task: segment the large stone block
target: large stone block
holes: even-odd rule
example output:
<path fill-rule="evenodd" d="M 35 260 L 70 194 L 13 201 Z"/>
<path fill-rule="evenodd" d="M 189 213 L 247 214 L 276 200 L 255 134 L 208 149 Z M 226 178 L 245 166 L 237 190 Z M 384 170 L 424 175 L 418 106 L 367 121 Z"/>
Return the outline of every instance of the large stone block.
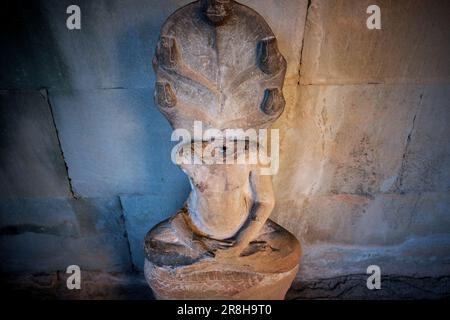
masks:
<path fill-rule="evenodd" d="M 45 7 L 47 1 L 34 1 L 22 2 L 10 0 L 0 2 L 0 21 L 2 21 L 2 30 L 1 34 L 2 46 L 0 53 L 0 89 L 35 89 L 45 87 L 51 87 L 63 85 L 70 79 L 70 72 L 58 45 L 57 34 L 53 31 L 49 21 L 50 17 L 58 21 L 61 25 L 65 27 L 66 10 L 61 8 L 57 10 L 47 11 Z M 51 1 L 53 5 L 68 1 Z"/>
<path fill-rule="evenodd" d="M 45 92 L 33 91 L 0 91 L 0 198 L 41 197 L 62 197 L 70 195 L 68 179 L 50 109 Z"/>
<path fill-rule="evenodd" d="M 367 268 L 371 265 L 376 265 L 380 267 L 382 275 L 398 275 L 416 277 L 434 277 L 447 276 L 450 271 L 450 254 L 448 249 L 450 245 L 450 236 L 448 233 L 423 237 L 412 237 L 401 244 L 389 246 L 366 246 L 344 245 L 325 243 L 317 244 L 304 247 L 304 253 L 297 278 L 298 284 L 313 279 L 326 279 L 346 275 L 367 274 Z M 365 281 L 361 285 L 365 286 Z"/>
<path fill-rule="evenodd" d="M 448 110 L 449 92 L 449 85 L 350 85 L 346 86 L 301 86 L 300 91 L 300 98 L 297 105 L 298 111 L 288 121 L 289 128 L 281 130 L 280 171 L 274 178 L 278 200 L 282 202 L 296 201 L 298 194 L 304 195 L 333 193 L 338 194 L 346 193 L 364 195 L 374 195 L 380 193 L 405 192 L 445 192 L 449 191 L 450 171 L 450 147 L 448 143 L 450 114 Z"/>
<path fill-rule="evenodd" d="M 3 235 L 15 235 L 27 232 L 50 234 L 60 236 L 78 237 L 80 234 L 77 221 L 71 206 L 70 200 L 62 198 L 48 198 L 34 199 L 30 198 L 26 199 L 4 200 L 0 201 L 0 224 Z"/>
<path fill-rule="evenodd" d="M 302 61 L 301 82 L 307 84 L 401 83 L 414 83 L 447 82 L 450 78 L 450 66 L 448 56 L 450 56 L 450 22 L 448 15 L 450 4 L 447 0 L 439 0 L 430 2 L 418 0 L 399 0 L 395 1 L 383 0 L 374 1 L 370 0 L 313 0 L 309 9 Z M 369 30 L 366 26 L 366 21 L 370 15 L 366 13 L 368 6 L 376 4 L 381 8 L 381 30 Z"/>
<path fill-rule="evenodd" d="M 450 294 L 450 277 L 446 276 L 434 277 L 416 277 L 397 275 L 385 275 L 381 274 L 381 290 L 368 290 L 367 285 L 368 274 L 352 274 L 323 279 L 303 280 L 293 285 L 286 298 L 289 300 L 310 300 L 315 299 L 326 300 L 415 300 L 446 299 Z"/>
<path fill-rule="evenodd" d="M 338 243 L 348 245 L 397 245 L 412 237 L 420 237 L 448 233 L 450 229 L 450 193 L 443 193 L 401 194 L 396 193 L 390 194 L 380 194 L 373 196 L 352 195 L 348 194 L 305 196 L 297 198 L 298 203 L 279 203 L 273 218 L 282 224 L 287 225 L 294 234 L 306 244 L 325 243 Z"/>
<path fill-rule="evenodd" d="M 0 232 L 1 262 L 0 267 L 3 272 L 49 272 L 59 270 L 64 270 L 70 265 L 74 264 L 85 270 L 129 271 L 131 267 L 129 251 L 123 223 L 123 218 L 118 198 L 80 199 L 72 199 L 68 200 L 60 198 L 58 199 L 31 199 L 5 200 L 0 202 Z"/>
<path fill-rule="evenodd" d="M 121 90 L 110 90 L 51 91 L 50 95 L 54 109 L 56 123 L 58 127 L 62 146 L 69 169 L 69 173 L 75 193 L 87 197 L 105 196 L 123 194 L 142 194 L 149 193 L 153 190 L 171 190 L 175 195 L 188 186 L 188 181 L 179 168 L 171 162 L 171 131 L 168 123 L 153 105 L 152 89 Z"/>
<path fill-rule="evenodd" d="M 139 270 L 143 270 L 144 266 L 144 240 L 145 236 L 149 230 L 162 221 L 172 216 L 182 207 L 184 202 L 187 198 L 189 191 L 189 187 L 183 193 L 178 195 L 174 194 L 170 191 L 159 190 L 159 195 L 122 195 L 120 199 L 125 218 L 125 223 L 134 267 Z"/>
<path fill-rule="evenodd" d="M 403 156 L 414 120 L 414 115 L 421 103 L 421 96 L 426 89 L 420 86 L 399 85 L 395 86 L 381 85 L 351 85 L 347 86 L 300 86 L 300 98 L 297 105 L 298 111 L 289 121 L 289 127 L 282 131 L 280 173 L 274 177 L 278 201 L 293 200 L 300 194 L 348 193 L 364 195 L 395 190 L 403 160 Z M 428 152 L 424 146 L 423 152 Z"/>
<path fill-rule="evenodd" d="M 413 121 L 406 143 L 402 165 L 399 175 L 398 189 L 402 192 L 443 191 L 450 191 L 450 145 L 449 141 L 450 133 L 450 86 L 444 86 L 426 87 L 421 97 L 420 105 L 415 111 Z"/>
<path fill-rule="evenodd" d="M 160 27 L 166 17 L 178 7 L 191 2 L 187 0 L 167 0 L 163 1 L 141 0 L 130 2 L 125 4 L 121 1 L 102 0 L 98 1 L 81 0 L 74 3 L 68 0 L 49 0 L 24 4 L 13 1 L 8 1 L 2 5 L 2 21 L 6 21 L 8 28 L 5 34 L 7 43 L 2 51 L 0 84 L 1 88 L 31 88 L 48 87 L 61 89 L 102 88 L 122 87 L 127 88 L 152 86 L 154 79 L 151 69 L 151 58 L 157 40 Z M 66 12 L 67 7 L 73 4 L 79 5 L 81 12 L 81 30 L 69 30 L 66 26 L 66 21 L 69 16 Z"/>
<path fill-rule="evenodd" d="M 350 243 L 358 244 L 379 245 L 392 245 L 401 243 L 413 237 L 422 237 L 447 233 L 450 231 L 450 216 L 448 213 L 450 209 L 450 193 L 446 192 L 439 193 L 426 193 L 416 194 L 412 193 L 404 194 L 384 194 L 378 195 L 361 211 L 359 216 L 351 222 L 353 229 Z"/>

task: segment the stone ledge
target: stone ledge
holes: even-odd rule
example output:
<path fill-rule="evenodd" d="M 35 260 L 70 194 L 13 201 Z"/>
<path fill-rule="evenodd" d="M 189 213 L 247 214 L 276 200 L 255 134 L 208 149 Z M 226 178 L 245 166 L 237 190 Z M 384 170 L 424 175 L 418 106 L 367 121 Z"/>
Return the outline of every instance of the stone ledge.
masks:
<path fill-rule="evenodd" d="M 88 271 L 81 270 L 81 290 L 69 290 L 66 286 L 66 282 L 69 275 L 62 271 L 58 271 L 50 273 L 26 274 L 19 274 L 9 273 L 0 275 L 0 281 L 4 298 L 11 299 L 61 300 L 142 300 L 153 299 L 152 293 L 146 282 L 143 274 L 137 273 L 111 273 Z"/>
<path fill-rule="evenodd" d="M 317 279 L 295 284 L 287 294 L 286 299 L 290 300 L 305 299 L 363 299 L 367 300 L 380 299 L 441 299 L 450 297 L 450 276 L 434 277 L 426 277 L 420 278 L 400 276 L 386 276 L 381 278 L 381 290 L 370 290 L 366 288 L 366 283 L 368 275 L 362 274 L 360 275 L 349 275 L 326 279 Z"/>
<path fill-rule="evenodd" d="M 65 299 L 70 300 L 87 299 L 104 300 L 108 299 L 117 300 L 140 300 L 153 299 L 151 291 L 144 279 L 144 275 L 139 273 L 113 273 L 91 272 L 83 271 L 82 276 L 82 290 L 67 290 L 65 284 L 67 276 L 64 272 L 60 272 L 33 274 L 4 274 L 0 275 L 4 298 L 12 299 L 33 299 L 44 300 Z M 432 277 L 383 276 L 381 282 L 381 290 L 368 290 L 366 286 L 367 274 L 355 274 L 323 279 L 315 279 L 302 282 L 296 282 L 288 292 L 286 300 L 309 299 L 438 299 L 450 298 L 450 276 Z"/>

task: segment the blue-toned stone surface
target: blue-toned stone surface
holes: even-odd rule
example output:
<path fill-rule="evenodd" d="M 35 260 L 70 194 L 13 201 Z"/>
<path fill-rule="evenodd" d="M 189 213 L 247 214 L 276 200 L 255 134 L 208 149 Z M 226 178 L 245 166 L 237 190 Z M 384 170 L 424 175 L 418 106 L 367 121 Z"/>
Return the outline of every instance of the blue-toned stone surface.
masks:
<path fill-rule="evenodd" d="M 24 91 L 20 92 L 10 91 L 0 91 L 0 199 L 10 198 L 37 197 L 62 197 L 70 195 L 68 179 L 51 114 L 45 91 Z"/>
<path fill-rule="evenodd" d="M 129 271 L 131 267 L 129 251 L 119 199 L 115 198 L 79 199 L 25 199 L 0 201 L 0 257 L 2 262 L 0 266 L 2 272 L 46 272 L 58 270 L 64 270 L 70 265 L 74 264 L 85 270 Z"/>
<path fill-rule="evenodd" d="M 143 245 L 145 235 L 152 227 L 173 215 L 181 208 L 188 195 L 188 188 L 185 192 L 178 195 L 170 191 L 165 193 L 161 189 L 161 194 L 157 195 L 148 195 L 142 196 L 138 195 L 122 196 L 120 198 L 125 218 L 125 223 L 130 246 L 133 263 L 136 269 L 143 270 L 144 260 L 144 252 Z"/>
<path fill-rule="evenodd" d="M 160 28 L 166 17 L 181 6 L 192 1 L 189 0 L 137 0 L 130 2 L 115 0 L 47 0 L 43 1 L 30 1 L 25 4 L 15 1 L 9 1 L 1 6 L 2 20 L 8 28 L 2 41 L 2 49 L 0 53 L 0 88 L 14 89 L 47 87 L 61 89 L 124 88 L 149 87 L 153 86 L 154 76 L 152 71 L 151 60 L 158 37 Z M 81 30 L 69 30 L 66 26 L 66 21 L 69 16 L 66 12 L 67 7 L 76 4 L 81 8 Z"/>
<path fill-rule="evenodd" d="M 174 145 L 171 141 L 171 129 L 168 123 L 153 105 L 152 89 L 119 89 L 109 90 L 50 91 L 50 95 L 59 132 L 74 191 L 78 195 L 89 197 L 114 196 L 120 194 L 148 194 L 158 190 L 164 190 L 176 194 L 185 189 L 189 182 L 180 169 L 171 160 L 171 150 Z"/>

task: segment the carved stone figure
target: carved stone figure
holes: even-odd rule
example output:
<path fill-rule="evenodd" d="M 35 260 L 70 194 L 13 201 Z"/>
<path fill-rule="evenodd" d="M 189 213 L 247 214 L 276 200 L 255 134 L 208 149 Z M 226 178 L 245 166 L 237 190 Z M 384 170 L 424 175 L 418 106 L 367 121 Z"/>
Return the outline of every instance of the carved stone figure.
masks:
<path fill-rule="evenodd" d="M 261 175 L 260 164 L 247 161 L 239 163 L 238 159 L 257 159 L 264 146 L 249 139 L 238 141 L 232 147 L 219 141 L 205 141 L 198 137 L 176 149 L 177 162 L 190 179 L 192 191 L 184 207 L 171 218 L 154 227 L 145 237 L 145 276 L 156 297 L 160 299 L 283 299 L 297 272 L 300 255 L 300 245 L 293 235 L 269 219 L 274 203 L 271 176 Z M 263 18 L 250 8 L 230 0 L 200 0 L 192 3 L 176 11 L 163 25 L 153 64 L 157 77 L 155 88 L 155 100 L 162 113 L 167 117 L 174 129 L 185 129 L 192 132 L 194 121 L 201 121 L 206 128 L 222 131 L 229 129 L 255 129 L 266 128 L 282 114 L 285 104 L 282 89 L 286 68 L 286 61 L 278 50 L 275 37 Z M 238 148 L 239 141 L 245 148 Z"/>

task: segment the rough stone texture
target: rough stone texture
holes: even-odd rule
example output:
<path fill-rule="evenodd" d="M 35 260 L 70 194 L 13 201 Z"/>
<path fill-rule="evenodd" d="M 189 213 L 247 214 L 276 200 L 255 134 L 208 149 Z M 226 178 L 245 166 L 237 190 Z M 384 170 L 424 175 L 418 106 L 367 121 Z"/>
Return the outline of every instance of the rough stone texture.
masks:
<path fill-rule="evenodd" d="M 449 109 L 450 93 L 450 85 L 441 85 L 443 86 L 426 87 L 421 98 L 420 104 L 418 109 L 414 115 L 412 126 L 408 137 L 398 183 L 398 189 L 402 192 L 450 191 L 450 145 L 447 140 L 450 136 L 450 113 Z"/>
<path fill-rule="evenodd" d="M 43 4 L 47 1 L 31 1 L 27 3 L 16 1 L 3 1 L 0 5 L 0 19 L 2 26 L 0 35 L 2 43 L 2 49 L 0 53 L 0 67 L 2 71 L 0 75 L 0 89 L 36 89 L 60 85 L 69 79 L 63 57 L 60 53 L 58 44 L 49 21 L 49 16 L 53 16 L 63 22 L 66 9 L 58 10 L 59 14 L 45 10 Z M 56 4 L 64 1 L 53 1 L 52 5 Z"/>
<path fill-rule="evenodd" d="M 347 86 L 306 86 L 300 88 L 300 97 L 297 104 L 297 111 L 289 121 L 289 126 L 285 131 L 281 147 L 281 165 L 284 169 L 275 177 L 275 181 L 295 184 L 295 188 L 284 188 L 287 198 L 295 200 L 294 194 L 318 194 L 328 193 L 339 194 L 370 194 L 389 191 L 396 182 L 403 160 L 403 155 L 413 123 L 415 113 L 422 103 L 421 98 L 424 90 L 421 86 L 351 85 Z M 445 103 L 439 108 L 445 117 Z"/>
<path fill-rule="evenodd" d="M 81 290 L 68 290 L 66 282 L 69 276 L 64 271 L 60 272 L 27 274 L 1 274 L 0 279 L 2 287 L 2 296 L 11 299 L 55 300 L 147 300 L 153 298 L 152 293 L 146 282 L 143 274 L 135 273 L 113 273 L 90 271 L 85 271 L 81 270 Z"/>
<path fill-rule="evenodd" d="M 164 119 L 152 105 L 152 91 L 147 89 L 118 89 L 112 90 L 51 91 L 50 96 L 54 109 L 55 119 L 59 130 L 61 143 L 68 166 L 74 192 L 79 195 L 87 197 L 98 196 L 114 196 L 120 194 L 134 193 L 141 194 L 159 192 L 171 188 L 173 194 L 179 194 L 188 187 L 187 180 L 181 172 L 170 160 L 171 143 L 170 138 L 171 132 Z"/>
<path fill-rule="evenodd" d="M 180 6 L 189 2 L 189 0 L 138 0 L 126 5 L 120 0 L 104 0 L 96 1 L 82 0 L 75 2 L 82 10 L 82 30 L 68 30 L 65 23 L 67 18 L 66 8 L 74 3 L 69 0 L 49 0 L 24 4 L 16 1 L 7 1 L 2 3 L 2 21 L 6 26 L 2 31 L 2 37 L 5 41 L 5 49 L 1 53 L 1 65 L 2 73 L 0 79 L 2 89 L 15 89 L 48 87 L 58 89 L 132 88 L 153 87 L 154 78 L 149 61 L 158 37 L 159 29 L 166 16 Z"/>
<path fill-rule="evenodd" d="M 301 84 L 308 84 L 401 83 L 425 83 L 448 82 L 450 75 L 450 66 L 447 59 L 450 54 L 448 11 L 450 11 L 450 3 L 445 0 L 426 2 L 419 0 L 400 0 L 396 1 L 382 0 L 373 1 L 369 0 L 360 1 L 334 0 L 312 0 L 308 12 L 307 32 L 305 34 L 301 74 Z M 366 21 L 369 16 L 366 12 L 367 6 L 377 4 L 381 10 L 381 30 L 369 30 L 366 26 Z"/>
<path fill-rule="evenodd" d="M 350 275 L 333 278 L 323 279 L 317 279 L 310 281 L 303 281 L 299 284 L 292 287 L 288 293 L 286 298 L 287 300 L 312 299 L 338 299 L 377 300 L 386 299 L 390 300 L 429 299 L 448 299 L 450 292 L 450 277 L 446 276 L 440 277 L 426 277 L 418 278 L 402 276 L 385 276 L 381 278 L 381 290 L 371 290 L 367 289 L 366 283 L 368 275 Z"/>
<path fill-rule="evenodd" d="M 111 300 L 128 300 L 133 299 L 144 300 L 153 299 L 152 293 L 145 279 L 143 274 L 91 272 L 85 271 L 82 275 L 83 282 L 81 290 L 67 290 L 66 283 L 68 275 L 63 272 L 32 274 L 0 274 L 3 295 L 8 298 L 44 300 L 65 299 L 76 300 L 80 299 Z M 368 290 L 366 286 L 367 274 L 355 274 L 325 279 L 305 280 L 294 286 L 287 292 L 286 300 L 305 299 L 442 299 L 448 298 L 450 291 L 450 277 L 425 277 L 419 278 L 400 276 L 383 276 L 381 282 L 382 290 Z"/>
<path fill-rule="evenodd" d="M 168 218 L 182 206 L 185 199 L 190 191 L 188 189 L 182 197 L 175 194 L 167 195 L 167 192 L 163 195 L 126 195 L 120 196 L 120 199 L 125 219 L 125 224 L 132 257 L 133 266 L 138 270 L 143 271 L 144 267 L 144 238 L 147 232 L 161 221 Z"/>
<path fill-rule="evenodd" d="M 450 274 L 447 264 L 450 253 L 447 243 L 450 237 L 448 180 L 449 171 L 449 85 L 448 40 L 449 23 L 443 12 L 448 12 L 448 2 L 438 1 L 428 4 L 418 1 L 374 2 L 312 0 L 308 10 L 301 69 L 301 76 L 295 108 L 288 108 L 276 125 L 281 128 L 280 172 L 274 179 L 274 187 L 277 203 L 272 218 L 295 234 L 302 241 L 305 253 L 297 282 L 336 277 L 335 271 L 340 270 L 344 274 L 363 274 L 369 263 L 377 262 L 384 274 L 400 275 L 410 273 L 430 277 Z M 369 31 L 366 27 L 366 9 L 369 4 L 380 4 L 383 30 Z"/>
<path fill-rule="evenodd" d="M 58 142 L 58 139 L 46 93 L 37 91 L 16 92 L 12 91 L 0 91 L 0 198 L 43 197 L 62 197 L 70 195 L 69 184 L 64 162 Z"/>
<path fill-rule="evenodd" d="M 446 122 L 449 116 L 448 107 L 449 94 L 448 86 L 372 85 L 357 85 L 335 86 L 301 86 L 301 97 L 298 103 L 299 112 L 290 121 L 291 127 L 287 129 L 282 144 L 280 173 L 274 180 L 278 202 L 274 212 L 275 221 L 288 226 L 299 238 L 311 243 L 322 241 L 363 245 L 401 243 L 411 236 L 438 233 L 448 233 L 450 229 L 448 212 L 449 204 L 448 189 L 449 147 L 443 143 L 449 134 Z M 295 149 L 288 146 L 297 145 Z"/>
<path fill-rule="evenodd" d="M 59 270 L 64 270 L 70 265 L 75 264 L 86 270 L 127 271 L 131 268 L 130 258 L 119 200 L 115 198 L 79 199 L 60 199 L 30 199 L 4 200 L 0 202 L 0 253 L 2 262 L 1 267 L 1 272 L 45 272 Z"/>
<path fill-rule="evenodd" d="M 296 281 L 300 284 L 304 281 L 311 281 L 318 279 L 331 278 L 355 274 L 365 274 L 369 265 L 377 265 L 381 268 L 381 275 L 419 277 L 437 277 L 446 276 L 450 273 L 448 249 L 450 245 L 450 237 L 444 233 L 430 236 L 412 238 L 398 245 L 385 246 L 381 245 L 377 246 L 349 245 L 322 243 L 304 246 L 302 264 Z"/>
<path fill-rule="evenodd" d="M 318 242 L 365 245 L 388 245 L 399 244 L 412 237 L 417 237 L 435 234 L 446 234 L 450 228 L 450 218 L 448 214 L 448 207 L 450 206 L 449 193 L 414 193 L 402 195 L 397 193 L 379 194 L 374 196 L 341 194 L 331 194 L 307 196 L 303 195 L 298 198 L 303 218 L 295 224 L 291 224 L 290 228 L 293 233 L 299 235 L 304 242 L 311 244 Z M 295 215 L 297 208 L 285 208 L 285 213 Z"/>

